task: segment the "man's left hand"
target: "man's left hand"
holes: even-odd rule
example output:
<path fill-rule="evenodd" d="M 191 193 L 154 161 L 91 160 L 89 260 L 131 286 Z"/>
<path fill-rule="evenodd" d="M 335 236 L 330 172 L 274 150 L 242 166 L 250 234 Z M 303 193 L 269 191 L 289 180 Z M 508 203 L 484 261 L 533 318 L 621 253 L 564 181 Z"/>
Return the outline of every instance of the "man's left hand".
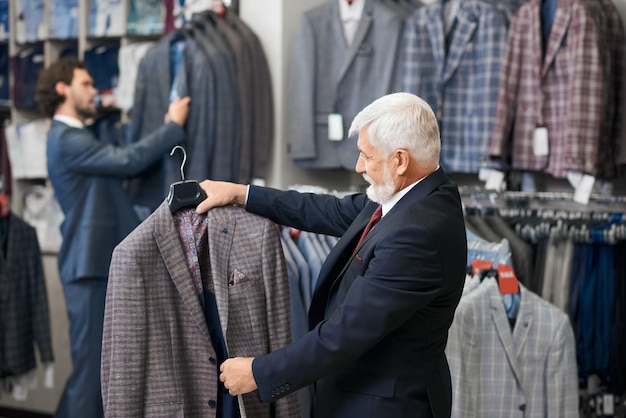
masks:
<path fill-rule="evenodd" d="M 230 394 L 234 396 L 251 392 L 257 389 L 257 386 L 252 371 L 252 363 L 255 358 L 247 357 L 238 357 L 225 360 L 220 367 L 220 379 L 224 384 L 225 388 L 228 389 Z"/>

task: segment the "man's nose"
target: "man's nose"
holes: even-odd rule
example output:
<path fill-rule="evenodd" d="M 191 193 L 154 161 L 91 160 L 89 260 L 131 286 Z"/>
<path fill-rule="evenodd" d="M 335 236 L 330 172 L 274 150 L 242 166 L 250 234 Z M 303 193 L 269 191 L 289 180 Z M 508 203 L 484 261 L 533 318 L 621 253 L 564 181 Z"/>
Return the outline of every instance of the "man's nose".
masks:
<path fill-rule="evenodd" d="M 365 172 L 364 165 L 362 162 L 362 157 L 360 156 L 359 155 L 355 168 L 356 173 L 360 173 L 358 174 Z"/>

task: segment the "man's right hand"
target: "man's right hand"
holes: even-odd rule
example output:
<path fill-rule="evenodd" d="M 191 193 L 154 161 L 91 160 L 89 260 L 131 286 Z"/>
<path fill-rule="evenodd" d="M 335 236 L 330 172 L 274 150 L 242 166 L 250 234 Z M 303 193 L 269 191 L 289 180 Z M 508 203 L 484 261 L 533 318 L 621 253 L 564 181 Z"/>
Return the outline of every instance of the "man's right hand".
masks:
<path fill-rule="evenodd" d="M 247 185 L 226 182 L 206 180 L 200 183 L 201 188 L 206 192 L 207 198 L 198 205 L 196 209 L 197 213 L 202 214 L 215 207 L 237 204 L 236 205 L 244 206 L 246 202 L 247 189 Z"/>
<path fill-rule="evenodd" d="M 185 123 L 187 119 L 189 112 L 189 105 L 191 98 L 187 96 L 183 98 L 175 98 L 173 102 L 169 106 L 168 112 L 165 117 L 165 123 L 171 121 L 177 124 L 182 127 Z"/>

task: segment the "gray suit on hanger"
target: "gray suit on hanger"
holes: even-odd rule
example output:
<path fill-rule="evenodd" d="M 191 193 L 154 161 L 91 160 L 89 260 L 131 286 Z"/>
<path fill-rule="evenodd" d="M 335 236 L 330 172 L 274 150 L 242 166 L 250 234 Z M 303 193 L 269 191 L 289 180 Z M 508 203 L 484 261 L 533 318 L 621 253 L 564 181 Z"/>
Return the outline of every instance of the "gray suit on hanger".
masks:
<path fill-rule="evenodd" d="M 366 0 L 358 29 L 350 46 L 346 44 L 337 0 L 331 0 L 307 12 L 303 15 L 293 49 L 290 88 L 290 97 L 288 122 L 289 155 L 299 166 L 318 168 L 337 168 L 354 169 L 358 156 L 356 141 L 349 141 L 346 136 L 352 119 L 365 106 L 383 95 L 399 90 L 400 56 L 400 45 L 404 19 L 384 5 L 375 0 Z M 328 115 L 336 112 L 342 114 L 344 138 L 340 141 L 328 140 Z"/>

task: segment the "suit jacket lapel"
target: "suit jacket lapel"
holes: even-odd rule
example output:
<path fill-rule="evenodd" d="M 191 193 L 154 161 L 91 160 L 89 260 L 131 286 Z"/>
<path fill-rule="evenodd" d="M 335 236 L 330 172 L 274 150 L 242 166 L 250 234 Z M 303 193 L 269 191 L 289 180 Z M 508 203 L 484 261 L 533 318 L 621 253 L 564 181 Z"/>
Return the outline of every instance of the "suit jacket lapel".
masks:
<path fill-rule="evenodd" d="M 497 333 L 514 375 L 521 388 L 522 386 L 521 376 L 517 358 L 517 351 L 513 340 L 513 336 L 504 307 L 501 294 L 500 293 L 497 284 L 490 284 L 490 307 L 491 317 Z"/>
<path fill-rule="evenodd" d="M 563 1 L 560 1 L 556 11 L 554 20 L 549 34 L 549 38 L 546 46 L 546 50 L 541 72 L 541 78 L 545 77 L 548 70 L 553 61 L 566 34 L 571 17 L 571 8 L 569 4 L 563 5 Z"/>
<path fill-rule="evenodd" d="M 457 19 L 456 24 L 451 34 L 453 37 L 446 59 L 445 69 L 442 78 L 443 82 L 448 81 L 453 75 L 460 64 L 463 57 L 463 53 L 465 49 L 465 45 L 469 42 L 477 27 L 478 23 L 478 17 L 479 13 L 472 8 L 468 10 L 459 10 L 456 19 Z"/>
<path fill-rule="evenodd" d="M 309 309 L 308 316 L 309 328 L 311 329 L 320 321 L 324 318 L 326 305 L 332 286 L 336 279 L 342 275 L 349 262 L 349 258 L 346 258 L 346 253 L 350 251 L 350 247 L 357 237 L 365 227 L 378 204 L 371 202 L 363 209 L 328 255 L 321 268 Z"/>
<path fill-rule="evenodd" d="M 436 72 L 439 78 L 443 76 L 445 60 L 444 36 L 442 2 L 437 2 L 427 9 L 427 28 L 431 43 L 432 43 L 432 51 L 435 59 L 437 71 Z"/>
<path fill-rule="evenodd" d="M 225 211 L 219 211 L 225 217 L 218 217 L 209 210 L 207 231 L 208 235 L 209 255 L 218 312 L 223 335 L 225 340 L 227 335 L 228 325 L 229 300 L 228 295 L 228 282 L 232 272 L 228 270 L 229 263 L 224 260 L 230 260 L 230 255 L 233 244 L 233 239 L 235 232 L 235 220 Z"/>
<path fill-rule="evenodd" d="M 157 218 L 155 224 L 154 237 L 162 258 L 165 264 L 169 274 L 183 302 L 192 317 L 206 337 L 210 339 L 207 323 L 189 267 L 186 262 L 186 256 L 183 251 L 173 219 L 168 205 L 164 202 L 157 209 L 154 214 Z"/>
<path fill-rule="evenodd" d="M 333 248 L 327 257 L 320 271 L 314 292 L 316 294 L 331 272 L 335 270 L 337 264 L 340 260 L 341 255 L 345 253 L 350 248 L 348 248 L 360 232 L 364 229 L 377 206 L 377 204 L 373 202 L 366 206 L 349 227 L 341 238 Z"/>
<path fill-rule="evenodd" d="M 360 22 L 351 44 L 349 47 L 339 71 L 337 78 L 337 88 L 341 83 L 341 82 L 361 48 L 373 48 L 370 44 L 364 42 L 367 35 L 373 22 L 373 0 L 366 0 Z M 339 27 L 341 38 L 345 39 L 343 35 L 343 30 L 339 16 L 339 12 L 337 2 L 333 0 L 332 2 Z"/>
<path fill-rule="evenodd" d="M 513 331 L 513 338 L 515 346 L 517 358 L 520 358 L 525 349 L 525 345 L 533 325 L 535 308 L 534 308 L 532 299 L 525 288 L 520 283 L 520 292 L 521 302 L 519 311 L 516 320 L 516 324 Z"/>

